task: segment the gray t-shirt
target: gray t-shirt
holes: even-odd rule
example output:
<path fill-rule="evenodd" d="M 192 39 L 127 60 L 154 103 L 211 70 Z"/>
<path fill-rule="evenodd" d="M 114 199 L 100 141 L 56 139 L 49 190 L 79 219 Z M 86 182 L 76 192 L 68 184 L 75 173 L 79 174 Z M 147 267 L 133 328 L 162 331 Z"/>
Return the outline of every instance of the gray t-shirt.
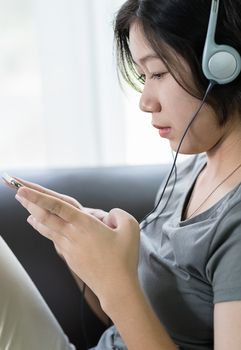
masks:
<path fill-rule="evenodd" d="M 140 283 L 156 314 L 176 344 L 182 350 L 206 350 L 213 349 L 213 314 L 214 304 L 226 301 L 241 300 L 241 185 L 237 186 L 212 207 L 204 212 L 188 220 L 182 221 L 182 213 L 196 179 L 206 162 L 206 156 L 202 154 L 191 158 L 186 162 L 178 165 L 177 180 L 173 194 L 167 206 L 162 213 L 162 209 L 172 189 L 174 179 L 171 179 L 164 196 L 156 211 L 147 218 L 148 222 L 153 221 L 141 231 L 141 246 L 140 251 L 139 274 Z M 95 349 L 100 350 L 118 349 L 123 350 L 127 349 L 123 343 L 120 336 L 114 326 L 104 333 L 99 343 Z"/>

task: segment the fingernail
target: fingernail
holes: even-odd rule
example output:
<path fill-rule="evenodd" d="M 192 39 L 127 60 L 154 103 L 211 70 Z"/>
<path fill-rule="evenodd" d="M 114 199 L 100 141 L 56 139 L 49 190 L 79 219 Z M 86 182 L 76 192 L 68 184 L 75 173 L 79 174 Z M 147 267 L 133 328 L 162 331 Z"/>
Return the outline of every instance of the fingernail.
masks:
<path fill-rule="evenodd" d="M 15 196 L 16 200 L 20 202 L 22 205 L 23 202 L 23 198 L 21 197 L 17 194 Z"/>
<path fill-rule="evenodd" d="M 37 221 L 36 220 L 33 216 L 29 216 L 27 219 L 28 223 L 33 224 Z"/>

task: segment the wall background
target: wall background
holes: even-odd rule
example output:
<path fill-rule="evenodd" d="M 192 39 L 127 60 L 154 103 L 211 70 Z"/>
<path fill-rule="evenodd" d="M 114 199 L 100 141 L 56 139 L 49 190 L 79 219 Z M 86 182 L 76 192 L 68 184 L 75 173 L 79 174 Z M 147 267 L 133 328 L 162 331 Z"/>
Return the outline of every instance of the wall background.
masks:
<path fill-rule="evenodd" d="M 113 50 L 113 34 L 112 23 L 116 11 L 124 0 L 20 0 L 0 0 L 0 114 L 1 118 L 0 139 L 0 164 L 3 171 L 12 168 L 76 167 L 82 166 L 159 163 L 170 161 L 172 157 L 168 142 L 160 139 L 157 131 L 152 128 L 150 118 L 140 111 L 138 105 L 139 95 L 128 89 L 123 92 L 118 83 Z"/>

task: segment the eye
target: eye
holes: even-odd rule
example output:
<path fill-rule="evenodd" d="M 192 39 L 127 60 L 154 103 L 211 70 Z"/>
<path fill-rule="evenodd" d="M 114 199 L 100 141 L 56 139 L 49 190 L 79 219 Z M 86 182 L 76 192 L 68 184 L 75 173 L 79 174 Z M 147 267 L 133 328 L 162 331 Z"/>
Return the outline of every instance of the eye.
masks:
<path fill-rule="evenodd" d="M 154 73 L 151 75 L 151 79 L 155 79 L 158 80 L 162 79 L 165 74 L 167 74 L 167 72 L 162 72 L 164 73 Z"/>
<path fill-rule="evenodd" d="M 161 73 L 155 73 L 151 74 L 150 78 L 149 79 L 157 80 L 161 80 L 165 74 L 169 73 L 168 72 L 165 72 Z M 139 74 L 137 78 L 138 78 L 139 81 L 143 84 L 145 83 L 146 79 L 146 75 L 144 74 Z"/>

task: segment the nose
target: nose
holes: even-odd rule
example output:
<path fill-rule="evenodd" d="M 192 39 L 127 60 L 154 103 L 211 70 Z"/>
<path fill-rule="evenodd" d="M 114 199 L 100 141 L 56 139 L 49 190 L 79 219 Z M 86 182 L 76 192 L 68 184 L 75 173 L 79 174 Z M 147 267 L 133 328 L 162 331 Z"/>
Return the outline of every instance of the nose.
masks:
<path fill-rule="evenodd" d="M 156 113 L 160 112 L 162 108 L 157 96 L 156 96 L 154 91 L 147 88 L 147 87 L 145 84 L 139 103 L 139 108 L 144 112 L 152 113 Z"/>

